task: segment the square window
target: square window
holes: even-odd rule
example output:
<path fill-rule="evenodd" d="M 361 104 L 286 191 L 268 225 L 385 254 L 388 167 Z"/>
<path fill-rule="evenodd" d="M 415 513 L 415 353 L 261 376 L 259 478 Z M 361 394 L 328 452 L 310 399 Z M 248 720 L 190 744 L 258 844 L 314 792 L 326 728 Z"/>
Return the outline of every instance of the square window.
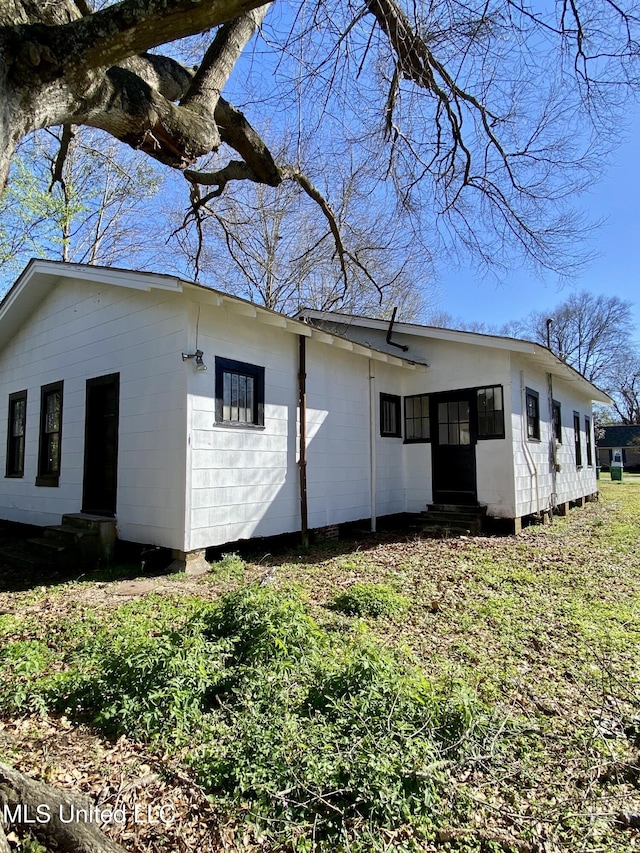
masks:
<path fill-rule="evenodd" d="M 430 441 L 429 397 L 425 394 L 405 397 L 405 442 L 423 442 Z"/>
<path fill-rule="evenodd" d="M 61 382 L 41 387 L 40 435 L 39 444 L 38 473 L 36 480 L 36 486 L 58 486 L 60 473 L 61 453 L 61 439 L 63 404 L 63 383 Z"/>
<path fill-rule="evenodd" d="M 400 402 L 401 398 L 399 396 L 382 393 L 380 395 L 380 435 L 384 437 L 401 437 L 401 423 Z"/>
<path fill-rule="evenodd" d="M 14 393 L 9 396 L 8 428 L 7 441 L 6 477 L 24 477 L 24 471 L 26 415 L 27 390 Z"/>
<path fill-rule="evenodd" d="M 216 422 L 238 426 L 264 426 L 264 367 L 244 363 L 216 357 L 215 368 Z"/>
<path fill-rule="evenodd" d="M 540 440 L 540 426 L 539 403 L 539 393 L 527 387 L 526 392 L 526 405 L 527 435 L 528 439 L 536 440 Z"/>

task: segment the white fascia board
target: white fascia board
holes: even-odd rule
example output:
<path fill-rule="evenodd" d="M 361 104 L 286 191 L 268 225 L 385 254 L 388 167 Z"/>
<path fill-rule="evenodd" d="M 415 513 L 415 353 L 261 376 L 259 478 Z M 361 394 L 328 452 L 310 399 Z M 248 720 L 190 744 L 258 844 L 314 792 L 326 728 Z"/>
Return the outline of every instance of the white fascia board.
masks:
<path fill-rule="evenodd" d="M 125 287 L 148 292 L 155 289 L 166 290 L 180 293 L 183 289 L 182 284 L 177 277 L 142 271 L 142 272 L 88 265 L 36 260 L 29 272 L 29 278 L 33 275 L 40 275 L 53 276 L 60 281 L 65 279 L 80 280 L 94 283 Z"/>

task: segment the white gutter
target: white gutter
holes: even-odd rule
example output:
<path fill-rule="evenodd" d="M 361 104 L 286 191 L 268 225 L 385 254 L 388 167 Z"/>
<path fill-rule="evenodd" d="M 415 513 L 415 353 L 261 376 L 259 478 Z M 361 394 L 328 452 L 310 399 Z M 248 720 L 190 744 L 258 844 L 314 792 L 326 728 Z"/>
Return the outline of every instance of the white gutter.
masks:
<path fill-rule="evenodd" d="M 370 499 L 371 521 L 371 532 L 376 532 L 377 528 L 376 485 L 377 472 L 376 467 L 376 399 L 375 372 L 375 364 L 373 359 L 369 359 L 369 393 L 370 415 Z"/>

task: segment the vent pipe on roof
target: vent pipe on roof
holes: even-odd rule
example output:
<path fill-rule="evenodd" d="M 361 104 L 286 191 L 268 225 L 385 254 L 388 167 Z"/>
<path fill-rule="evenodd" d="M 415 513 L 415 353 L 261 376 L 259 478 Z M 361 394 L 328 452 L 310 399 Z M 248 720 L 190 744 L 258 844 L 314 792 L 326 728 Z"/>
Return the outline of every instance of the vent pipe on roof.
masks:
<path fill-rule="evenodd" d="M 551 326 L 554 322 L 554 318 L 548 318 L 546 321 L 546 326 L 547 348 L 551 350 L 550 332 Z"/>
<path fill-rule="evenodd" d="M 392 333 L 396 315 L 397 311 L 397 307 L 394 307 L 392 315 L 386 337 L 386 342 L 390 345 L 396 347 L 400 349 L 404 352 L 408 351 L 409 347 L 405 345 L 399 344 L 391 340 Z"/>

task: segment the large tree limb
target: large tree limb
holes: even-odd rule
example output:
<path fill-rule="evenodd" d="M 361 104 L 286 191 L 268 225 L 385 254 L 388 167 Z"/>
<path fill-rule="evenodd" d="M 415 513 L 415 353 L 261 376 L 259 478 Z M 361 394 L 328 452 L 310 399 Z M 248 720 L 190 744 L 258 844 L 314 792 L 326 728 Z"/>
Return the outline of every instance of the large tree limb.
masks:
<path fill-rule="evenodd" d="M 174 168 L 183 169 L 200 156 L 217 148 L 221 141 L 215 121 L 172 103 L 138 76 L 125 68 L 113 67 L 103 76 L 97 91 L 71 116 L 71 123 L 85 124 L 103 129 L 133 147 L 143 151 L 161 162 Z"/>
<path fill-rule="evenodd" d="M 211 45 L 206 52 L 200 65 L 182 102 L 182 106 L 209 110 L 215 106 L 223 89 L 226 84 L 241 53 L 260 25 L 272 3 L 269 2 L 259 8 L 253 10 L 220 27 Z"/>
<path fill-rule="evenodd" d="M 47 811 L 41 810 L 40 814 L 43 818 L 47 814 L 49 819 L 29 824 L 29 830 L 43 840 L 53 844 L 59 849 L 68 853 L 126 853 L 122 847 L 105 836 L 98 828 L 95 821 L 87 822 L 80 820 L 67 821 L 72 814 L 79 816 L 83 813 L 96 816 L 96 804 L 86 797 L 61 791 L 27 776 L 4 764 L 0 764 L 0 805 L 6 806 L 11 813 L 24 815 L 24 807 L 28 807 L 28 813 L 32 820 L 36 817 L 38 806 L 45 806 Z M 21 806 L 21 811 L 15 812 Z"/>
<path fill-rule="evenodd" d="M 21 45 L 19 70 L 26 74 L 36 72 L 39 80 L 54 79 L 64 73 L 65 77 L 81 82 L 89 71 L 116 65 L 129 57 L 145 52 L 155 47 L 201 32 L 229 21 L 264 4 L 264 0 L 125 0 L 83 17 L 77 8 L 77 19 L 53 28 L 41 24 L 19 25 L 13 28 L 16 43 Z"/>

